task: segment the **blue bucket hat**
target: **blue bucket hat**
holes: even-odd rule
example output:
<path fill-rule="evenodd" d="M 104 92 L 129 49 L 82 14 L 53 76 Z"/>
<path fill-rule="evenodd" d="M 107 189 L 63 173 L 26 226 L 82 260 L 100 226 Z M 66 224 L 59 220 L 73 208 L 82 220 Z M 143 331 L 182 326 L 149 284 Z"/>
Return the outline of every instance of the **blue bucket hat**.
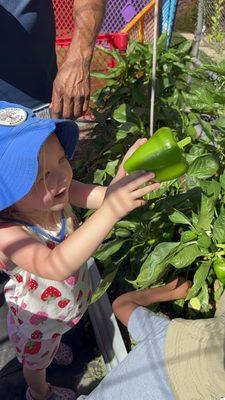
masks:
<path fill-rule="evenodd" d="M 35 116 L 32 110 L 17 104 L 0 101 L 0 211 L 1 211 L 14 204 L 28 194 L 36 179 L 39 167 L 38 162 L 39 153 L 42 146 L 49 136 L 54 132 L 69 159 L 73 156 L 79 135 L 79 129 L 76 123 L 70 120 L 42 119 Z"/>

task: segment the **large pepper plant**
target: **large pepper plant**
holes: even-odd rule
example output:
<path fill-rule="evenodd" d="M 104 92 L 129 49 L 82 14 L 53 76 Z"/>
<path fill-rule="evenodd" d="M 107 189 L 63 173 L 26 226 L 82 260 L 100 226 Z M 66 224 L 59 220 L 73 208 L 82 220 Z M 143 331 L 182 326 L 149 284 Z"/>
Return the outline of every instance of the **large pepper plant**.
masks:
<path fill-rule="evenodd" d="M 162 182 L 160 189 L 149 195 L 147 206 L 137 210 L 117 224 L 95 255 L 102 268 L 102 280 L 92 300 L 97 300 L 116 279 L 118 291 L 133 287 L 137 289 L 164 283 L 180 273 L 194 282 L 185 301 L 174 302 L 174 308 L 185 316 L 207 316 L 213 314 L 216 302 L 219 298 L 224 287 L 222 262 L 225 258 L 225 99 L 224 85 L 225 81 L 225 62 L 216 65 L 207 59 L 207 63 L 197 68 L 190 67 L 191 58 L 190 53 L 192 43 L 175 34 L 170 50 L 165 51 L 165 37 L 160 37 L 158 45 L 157 89 L 155 111 L 155 130 L 163 126 L 171 128 L 179 140 L 191 135 L 192 142 L 186 149 L 186 161 L 189 165 L 188 173 L 182 178 Z M 108 73 L 108 85 L 98 93 L 94 111 L 97 123 L 94 144 L 86 166 L 78 165 L 77 171 L 88 181 L 91 179 L 100 184 L 106 184 L 114 175 L 120 160 L 130 145 L 139 137 L 149 137 L 149 90 L 152 70 L 151 61 L 151 44 L 145 45 L 132 41 L 125 58 L 113 50 L 112 54 L 117 60 L 117 66 Z M 105 134 L 98 137 L 99 128 Z M 100 78 L 106 75 L 94 74 Z M 220 268 L 217 266 L 220 259 Z"/>

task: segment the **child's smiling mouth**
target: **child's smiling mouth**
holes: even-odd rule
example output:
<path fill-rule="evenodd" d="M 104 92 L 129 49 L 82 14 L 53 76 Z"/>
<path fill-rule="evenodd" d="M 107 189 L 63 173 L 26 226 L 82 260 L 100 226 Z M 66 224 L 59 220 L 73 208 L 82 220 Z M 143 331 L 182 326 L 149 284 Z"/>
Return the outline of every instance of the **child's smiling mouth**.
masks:
<path fill-rule="evenodd" d="M 60 190 L 54 197 L 54 198 L 58 199 L 65 196 L 66 193 L 67 195 L 68 189 L 69 188 L 64 188 Z"/>

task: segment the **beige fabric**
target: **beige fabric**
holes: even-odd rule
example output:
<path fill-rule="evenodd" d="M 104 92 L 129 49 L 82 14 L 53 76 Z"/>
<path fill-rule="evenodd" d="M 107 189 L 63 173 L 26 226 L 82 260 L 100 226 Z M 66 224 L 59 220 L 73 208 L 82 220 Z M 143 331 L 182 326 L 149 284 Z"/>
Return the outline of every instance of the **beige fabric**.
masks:
<path fill-rule="evenodd" d="M 186 320 L 178 319 L 171 321 L 168 329 L 165 344 L 166 363 L 170 384 L 176 400 L 219 400 L 225 397 L 225 301 L 225 295 L 223 295 L 220 302 L 218 310 L 217 317 L 203 320 Z"/>

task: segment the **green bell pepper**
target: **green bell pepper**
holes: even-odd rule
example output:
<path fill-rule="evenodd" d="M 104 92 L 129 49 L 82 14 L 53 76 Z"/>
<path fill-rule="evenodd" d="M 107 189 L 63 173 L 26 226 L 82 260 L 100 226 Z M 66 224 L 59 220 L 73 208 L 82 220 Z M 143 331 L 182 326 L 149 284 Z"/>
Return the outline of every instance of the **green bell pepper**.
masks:
<path fill-rule="evenodd" d="M 225 258 L 224 258 L 221 256 L 214 261 L 213 266 L 214 270 L 218 280 L 223 284 L 225 285 Z"/>
<path fill-rule="evenodd" d="M 162 127 L 144 144 L 137 149 L 124 164 L 124 168 L 128 173 L 141 170 L 151 171 L 155 173 L 155 181 L 165 181 L 177 178 L 187 172 L 188 168 L 188 164 L 183 156 L 181 148 L 182 147 L 191 141 L 189 137 L 178 143 L 177 142 L 170 128 L 166 127 Z"/>

